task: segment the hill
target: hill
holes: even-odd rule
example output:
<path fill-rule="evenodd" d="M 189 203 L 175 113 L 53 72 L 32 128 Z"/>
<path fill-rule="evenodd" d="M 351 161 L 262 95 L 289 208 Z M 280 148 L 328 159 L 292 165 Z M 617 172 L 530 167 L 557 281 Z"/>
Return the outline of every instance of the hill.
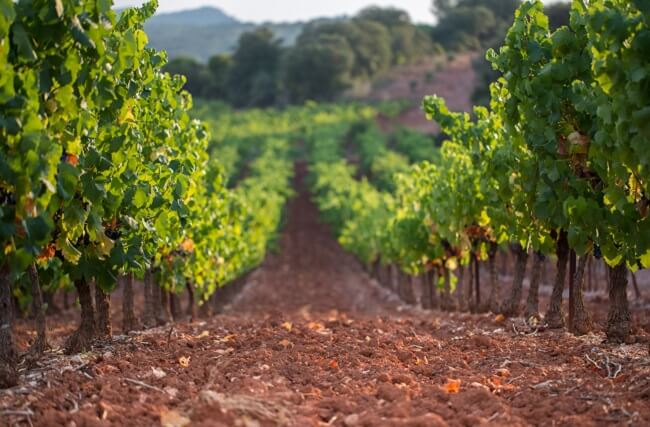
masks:
<path fill-rule="evenodd" d="M 240 21 L 217 8 L 211 7 L 202 8 L 154 15 L 145 25 L 145 29 L 149 37 L 150 44 L 153 48 L 167 51 L 170 58 L 181 57 L 190 57 L 205 62 L 212 56 L 216 54 L 230 52 L 234 49 L 241 34 L 256 29 L 260 24 L 250 23 Z M 287 45 L 292 45 L 302 30 L 304 23 L 297 22 L 295 23 L 273 23 L 261 24 L 271 29 Z"/>

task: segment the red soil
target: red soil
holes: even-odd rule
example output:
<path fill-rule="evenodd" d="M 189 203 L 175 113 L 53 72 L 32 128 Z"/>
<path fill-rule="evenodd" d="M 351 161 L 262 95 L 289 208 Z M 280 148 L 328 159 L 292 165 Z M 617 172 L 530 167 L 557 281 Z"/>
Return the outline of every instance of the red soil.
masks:
<path fill-rule="evenodd" d="M 393 120 L 385 118 L 380 119 L 380 124 L 384 131 L 390 131 L 396 126 L 404 126 L 424 133 L 435 134 L 440 130 L 437 124 L 426 119 L 420 106 L 425 95 L 437 95 L 445 99 L 451 111 L 471 111 L 472 105 L 471 97 L 477 84 L 477 77 L 471 62 L 476 58 L 476 54 L 462 54 L 445 63 L 441 58 L 437 57 L 419 64 L 395 69 L 384 79 L 384 84 L 374 88 L 368 96 L 368 100 L 384 100 L 407 99 L 413 103 L 413 107 L 409 108 Z M 416 82 L 415 88 L 411 89 L 412 82 Z"/>
<path fill-rule="evenodd" d="M 647 344 L 616 346 L 603 343 L 603 334 L 575 337 L 562 331 L 532 331 L 519 319 L 498 321 L 494 316 L 424 311 L 402 306 L 396 298 L 370 278 L 353 258 L 344 252 L 317 219 L 317 211 L 304 191 L 289 204 L 288 223 L 277 254 L 270 255 L 262 267 L 248 278 L 248 284 L 223 314 L 200 322 L 179 324 L 115 338 L 113 342 L 100 345 L 91 353 L 66 358 L 56 351 L 47 354 L 36 369 L 22 370 L 22 385 L 0 395 L 0 425 L 71 426 L 275 426 L 334 426 L 613 425 L 648 425 L 650 421 L 650 361 Z"/>

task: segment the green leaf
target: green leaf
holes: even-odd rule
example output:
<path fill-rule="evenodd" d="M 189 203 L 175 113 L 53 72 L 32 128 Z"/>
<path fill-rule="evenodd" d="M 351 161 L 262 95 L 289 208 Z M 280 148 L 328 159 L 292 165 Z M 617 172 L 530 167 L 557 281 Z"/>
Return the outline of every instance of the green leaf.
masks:
<path fill-rule="evenodd" d="M 65 200 L 71 200 L 76 193 L 77 185 L 78 184 L 79 170 L 75 167 L 67 163 L 61 163 L 59 166 L 59 172 L 57 178 L 57 193 Z"/>
<path fill-rule="evenodd" d="M 142 208 L 147 203 L 148 197 L 147 193 L 140 188 L 138 188 L 135 192 L 133 199 L 134 205 L 138 208 Z"/>
<path fill-rule="evenodd" d="M 66 260 L 73 264 L 77 264 L 81 258 L 82 254 L 79 250 L 72 245 L 64 236 L 60 236 L 56 241 L 57 248 L 61 251 L 63 255 Z"/>
<path fill-rule="evenodd" d="M 22 24 L 18 23 L 14 23 L 12 28 L 13 36 L 13 42 L 17 47 L 19 53 L 24 60 L 28 62 L 32 62 L 38 59 L 31 42 L 30 38 Z"/>

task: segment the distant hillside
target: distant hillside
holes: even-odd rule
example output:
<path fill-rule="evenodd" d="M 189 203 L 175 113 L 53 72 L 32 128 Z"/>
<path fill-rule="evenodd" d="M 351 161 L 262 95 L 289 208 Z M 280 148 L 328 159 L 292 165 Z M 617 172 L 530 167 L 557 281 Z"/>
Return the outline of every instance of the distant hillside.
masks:
<path fill-rule="evenodd" d="M 189 57 L 205 62 L 213 55 L 233 51 L 241 34 L 254 29 L 260 25 L 242 22 L 228 15 L 218 8 L 208 7 L 203 8 L 155 15 L 145 25 L 151 46 L 157 49 L 167 51 L 170 58 L 182 56 Z M 270 28 L 287 45 L 292 45 L 302 30 L 304 23 L 273 23 L 264 25 Z"/>
<path fill-rule="evenodd" d="M 201 7 L 201 8 L 170 13 L 161 13 L 156 15 L 149 20 L 147 24 L 154 25 L 190 25 L 194 26 L 217 25 L 240 23 L 237 19 L 228 15 L 220 9 L 212 7 Z"/>

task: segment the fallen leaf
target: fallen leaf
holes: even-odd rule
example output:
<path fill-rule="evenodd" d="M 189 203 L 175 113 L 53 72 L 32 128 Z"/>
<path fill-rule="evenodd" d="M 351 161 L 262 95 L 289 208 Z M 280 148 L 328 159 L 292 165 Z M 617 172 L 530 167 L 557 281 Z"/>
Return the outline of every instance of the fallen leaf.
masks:
<path fill-rule="evenodd" d="M 293 331 L 292 330 L 292 323 L 287 321 L 288 322 L 284 322 L 281 326 L 289 332 Z"/>
<path fill-rule="evenodd" d="M 100 401 L 98 405 L 99 418 L 102 420 L 106 420 L 108 418 L 109 412 L 109 411 L 113 411 L 111 405 L 107 404 L 106 402 Z"/>
<path fill-rule="evenodd" d="M 184 368 L 188 368 L 190 363 L 190 357 L 180 357 L 178 360 L 179 365 Z"/>
<path fill-rule="evenodd" d="M 490 388 L 491 389 L 496 393 L 498 393 L 502 391 L 510 391 L 515 389 L 515 386 L 511 384 L 503 384 L 501 378 L 494 376 L 486 382 L 488 383 L 488 384 Z"/>
<path fill-rule="evenodd" d="M 162 410 L 160 414 L 160 422 L 163 427 L 184 427 L 190 425 L 190 419 L 173 410 Z"/>
<path fill-rule="evenodd" d="M 331 322 L 337 321 L 339 317 L 339 313 L 335 308 L 328 313 L 328 318 L 327 320 Z"/>
<path fill-rule="evenodd" d="M 324 329 L 325 327 L 322 323 L 318 322 L 309 322 L 307 325 L 308 329 L 312 330 L 317 331 Z"/>
<path fill-rule="evenodd" d="M 199 339 L 202 338 L 209 337 L 210 333 L 208 332 L 210 331 L 204 330 L 202 333 L 195 337 Z"/>
<path fill-rule="evenodd" d="M 339 367 L 339 365 L 337 361 L 335 360 L 331 360 L 329 363 L 329 367 L 332 369 L 338 369 Z"/>
<path fill-rule="evenodd" d="M 449 379 L 448 379 L 446 384 L 443 386 L 443 390 L 448 393 L 458 393 L 460 390 L 461 384 L 461 380 Z"/>
<path fill-rule="evenodd" d="M 165 371 L 162 369 L 154 367 L 152 367 L 152 375 L 157 379 L 161 379 L 165 377 L 167 375 Z"/>
<path fill-rule="evenodd" d="M 236 334 L 229 334 L 220 339 L 219 342 L 223 342 L 224 343 L 229 342 L 235 339 L 236 338 Z"/>
<path fill-rule="evenodd" d="M 495 322 L 502 322 L 506 320 L 505 316 L 503 314 L 499 314 L 494 318 Z"/>
<path fill-rule="evenodd" d="M 504 368 L 501 368 L 496 370 L 496 374 L 500 377 L 508 377 L 510 376 L 510 372 L 508 369 Z"/>
<path fill-rule="evenodd" d="M 169 387 L 165 387 L 163 390 L 172 398 L 176 398 L 178 394 L 179 390 L 177 388 Z"/>

